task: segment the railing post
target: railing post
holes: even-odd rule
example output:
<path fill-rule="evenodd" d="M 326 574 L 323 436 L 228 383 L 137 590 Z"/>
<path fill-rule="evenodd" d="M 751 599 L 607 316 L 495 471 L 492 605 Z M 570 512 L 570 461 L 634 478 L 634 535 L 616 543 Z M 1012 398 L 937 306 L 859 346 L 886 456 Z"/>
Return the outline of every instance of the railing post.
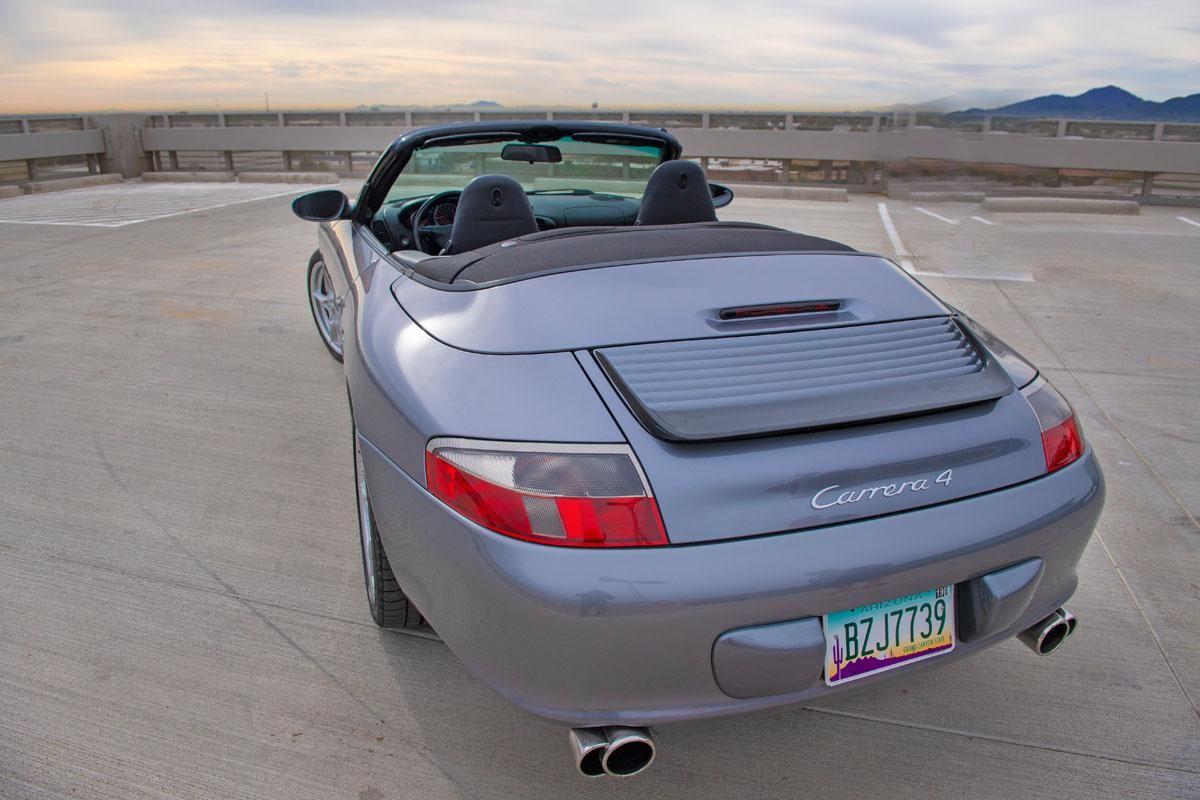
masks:
<path fill-rule="evenodd" d="M 782 159 L 782 171 L 780 177 L 780 183 L 791 183 L 791 159 Z"/>
<path fill-rule="evenodd" d="M 30 128 L 28 119 L 22 118 L 20 121 L 21 133 L 26 134 L 30 133 Z"/>
<path fill-rule="evenodd" d="M 1152 136 L 1153 141 L 1163 141 L 1164 123 L 1158 123 L 1154 125 L 1153 138 Z"/>
<path fill-rule="evenodd" d="M 405 127 L 413 127 L 413 114 L 411 110 L 404 112 L 405 120 Z"/>
<path fill-rule="evenodd" d="M 292 158 L 291 151 L 281 151 L 284 170 L 286 172 L 292 171 Z M 286 127 L 286 120 L 283 112 L 278 112 L 277 117 L 277 123 L 279 127 Z"/>
<path fill-rule="evenodd" d="M 622 117 L 621 121 L 625 124 L 629 124 L 630 120 L 630 111 L 622 111 Z"/>
<path fill-rule="evenodd" d="M 981 133 L 987 133 L 991 132 L 992 122 L 992 115 L 985 115 L 982 122 L 981 129 Z"/>
<path fill-rule="evenodd" d="M 35 181 L 38 177 L 38 169 L 35 159 L 28 159 L 26 162 L 26 167 L 29 179 Z"/>
<path fill-rule="evenodd" d="M 545 111 L 545 117 L 547 121 L 554 121 L 554 111 Z"/>
<path fill-rule="evenodd" d="M 707 112 L 703 112 L 701 115 L 701 128 L 706 129 L 710 127 L 710 114 Z"/>
<path fill-rule="evenodd" d="M 233 150 L 226 150 L 222 151 L 225 168 L 226 171 L 233 172 L 234 170 Z M 223 128 L 227 127 L 227 123 L 225 114 L 220 112 L 217 114 L 218 126 Z"/>
<path fill-rule="evenodd" d="M 793 113 L 787 113 L 785 116 L 785 130 L 790 131 L 795 129 L 795 122 Z"/>
<path fill-rule="evenodd" d="M 1067 134 L 1067 130 L 1068 120 L 1062 119 L 1057 121 L 1056 138 L 1064 138 Z"/>
<path fill-rule="evenodd" d="M 878 115 L 872 116 L 872 120 L 870 128 L 870 132 L 876 133 L 881 131 L 882 127 L 882 118 Z"/>
<path fill-rule="evenodd" d="M 1145 202 L 1147 198 L 1151 197 L 1153 192 L 1153 184 L 1157 173 L 1148 173 L 1150 172 L 1144 174 L 1141 189 L 1141 202 Z"/>
<path fill-rule="evenodd" d="M 173 170 L 178 170 L 179 168 L 177 152 L 172 150 L 167 152 L 168 164 L 168 169 Z M 171 119 L 170 115 L 166 113 L 162 115 L 163 125 L 164 128 L 171 128 Z M 161 153 L 159 159 L 161 165 Z"/>
<path fill-rule="evenodd" d="M 478 122 L 482 121 L 481 118 L 481 112 L 477 110 L 473 112 L 473 121 Z"/>

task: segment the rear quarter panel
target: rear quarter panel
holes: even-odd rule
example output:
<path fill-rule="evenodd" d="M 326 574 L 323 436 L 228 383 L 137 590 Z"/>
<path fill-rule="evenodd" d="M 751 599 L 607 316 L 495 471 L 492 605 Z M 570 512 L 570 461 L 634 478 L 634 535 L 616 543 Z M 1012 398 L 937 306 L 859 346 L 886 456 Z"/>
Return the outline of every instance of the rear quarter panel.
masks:
<path fill-rule="evenodd" d="M 419 482 L 424 483 L 424 448 L 430 437 L 445 436 L 526 441 L 593 442 L 622 442 L 624 437 L 570 352 L 532 355 L 488 355 L 460 350 L 437 341 L 415 324 L 390 294 L 390 285 L 398 279 L 407 280 L 388 262 L 379 258 L 360 274 L 348 313 L 354 313 L 354 329 L 345 344 L 345 365 L 355 422 L 362 435 Z"/>

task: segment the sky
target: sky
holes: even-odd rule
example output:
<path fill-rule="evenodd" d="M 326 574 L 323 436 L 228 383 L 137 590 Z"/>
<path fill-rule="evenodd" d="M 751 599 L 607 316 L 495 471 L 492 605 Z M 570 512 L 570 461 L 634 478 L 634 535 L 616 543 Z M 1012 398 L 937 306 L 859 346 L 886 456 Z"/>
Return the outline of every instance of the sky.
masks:
<path fill-rule="evenodd" d="M 263 108 L 267 94 L 272 109 L 351 108 L 358 105 L 442 106 L 488 99 L 509 106 L 689 107 L 806 110 L 864 110 L 982 89 L 1072 94 L 1114 83 L 1152 101 L 1200 91 L 1200 3 L 1196 0 L 939 2 L 880 0 L 809 2 L 714 0 L 660 3 L 649 0 L 420 0 L 335 0 L 250 0 L 86 2 L 82 0 L 0 0 L 0 113 L 85 112 L 103 110 L 234 110 Z"/>

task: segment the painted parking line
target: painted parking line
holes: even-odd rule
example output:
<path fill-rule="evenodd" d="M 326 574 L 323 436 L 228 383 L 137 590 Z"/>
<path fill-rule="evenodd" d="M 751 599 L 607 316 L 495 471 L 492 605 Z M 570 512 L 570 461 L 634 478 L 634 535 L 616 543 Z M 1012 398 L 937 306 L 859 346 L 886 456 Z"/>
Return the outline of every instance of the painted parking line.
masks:
<path fill-rule="evenodd" d="M 985 271 L 961 271 L 957 270 L 940 272 L 916 270 L 910 259 L 912 255 L 905 246 L 901 239 L 885 202 L 879 202 L 877 206 L 879 215 L 886 233 L 895 251 L 900 266 L 907 272 L 915 276 L 938 277 L 972 280 L 1003 281 L 1028 283 L 1036 281 L 1031 273 L 1020 273 Z"/>
<path fill-rule="evenodd" d="M 972 280 L 1001 281 L 1009 282 L 1030 283 L 1036 282 L 1032 274 L 1027 272 L 1013 272 L 977 271 L 967 272 L 952 270 L 947 270 L 940 274 L 948 278 Z"/>
<path fill-rule="evenodd" d="M 0 201 L 0 223 L 45 226 L 61 226 L 103 228 L 120 228 L 136 224 L 267 199 L 289 196 L 316 188 L 304 185 L 293 185 L 283 190 L 276 184 L 149 184 L 134 183 L 82 189 L 66 192 L 23 196 Z"/>
<path fill-rule="evenodd" d="M 948 224 L 955 225 L 959 224 L 958 221 L 921 207 L 914 206 L 914 210 L 915 210 L 928 216 L 939 220 Z"/>
<path fill-rule="evenodd" d="M 935 275 L 939 273 L 918 272 L 910 260 L 911 254 L 904 245 L 895 226 L 885 202 L 879 202 L 877 205 L 880 218 L 886 233 L 892 245 L 901 267 L 910 274 Z"/>
<path fill-rule="evenodd" d="M 1185 223 L 1189 224 L 1193 226 L 1200 227 L 1200 222 L 1191 219 L 1183 216 L 1177 216 L 1176 219 Z"/>
<path fill-rule="evenodd" d="M 986 219 L 979 216 L 972 216 L 971 219 L 979 222 L 986 225 L 993 226 L 997 224 L 992 221 Z"/>

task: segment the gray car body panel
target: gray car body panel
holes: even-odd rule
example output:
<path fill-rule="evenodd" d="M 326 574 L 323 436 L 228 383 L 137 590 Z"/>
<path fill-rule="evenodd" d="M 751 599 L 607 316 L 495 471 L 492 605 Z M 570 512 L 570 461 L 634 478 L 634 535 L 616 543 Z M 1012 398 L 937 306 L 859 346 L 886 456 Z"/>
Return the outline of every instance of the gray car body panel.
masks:
<path fill-rule="evenodd" d="M 1019 391 L 986 403 L 897 420 L 737 441 L 680 444 L 655 438 L 629 411 L 591 353 L 602 346 L 850 325 L 955 313 L 898 268 L 875 256 L 829 253 L 748 255 L 601 267 L 455 291 L 430 286 L 389 256 L 356 218 L 320 224 L 319 243 L 343 305 L 345 372 L 375 518 L 398 582 L 457 655 L 496 691 L 533 714 L 572 725 L 649 725 L 780 708 L 845 689 L 827 687 L 817 678 L 790 691 L 787 664 L 815 664 L 812 618 L 953 583 L 972 605 L 974 637 L 960 640 L 949 654 L 853 682 L 856 687 L 961 657 L 1019 632 L 1065 602 L 1076 586 L 1076 566 L 1103 506 L 1103 477 L 1092 453 L 1047 476 L 1036 417 Z M 429 439 L 444 436 L 512 441 L 629 443 L 641 462 L 662 510 L 671 546 L 583 549 L 532 544 L 488 531 L 448 508 L 425 489 L 424 456 Z M 836 313 L 727 323 L 716 316 L 722 307 L 831 299 L 843 301 Z M 854 489 L 932 477 L 950 468 L 950 483 L 818 509 L 812 501 L 828 485 Z M 998 342 L 979 336 L 1020 387 L 1032 369 Z M 1034 581 L 1014 581 L 1004 570 L 1036 558 L 1044 566 Z M 745 629 L 792 621 L 794 652 L 787 653 L 789 637 Z M 732 630 L 735 652 L 715 655 L 716 642 Z"/>
<path fill-rule="evenodd" d="M 636 343 L 805 329 L 948 314 L 950 310 L 890 262 L 878 256 L 858 253 L 784 254 L 773 253 L 628 264 L 555 273 L 472 290 L 446 290 L 411 278 L 395 283 L 396 300 L 433 336 L 457 348 L 490 353 L 543 352 Z M 725 322 L 718 317 L 720 309 L 772 303 L 839 300 L 842 308 L 833 313 Z"/>
<path fill-rule="evenodd" d="M 672 542 L 697 542 L 828 525 L 966 497 L 1031 479 L 1046 472 L 1039 427 L 1023 396 L 1015 391 L 995 402 L 933 414 L 854 427 L 715 443 L 676 443 L 651 436 L 626 407 L 588 351 L 576 355 L 642 463 L 652 486 Z M 921 490 L 909 488 L 887 497 L 882 491 L 854 503 L 836 504 L 839 493 L 923 480 L 929 484 Z M 946 470 L 953 470 L 948 485 L 935 482 Z"/>
<path fill-rule="evenodd" d="M 379 259 L 364 273 L 356 285 L 354 334 L 346 339 L 344 362 L 358 429 L 411 475 L 423 481 L 425 445 L 432 437 L 445 436 L 523 441 L 622 442 L 624 436 L 582 373 L 572 353 L 496 356 L 470 352 L 450 347 L 428 335 L 398 307 L 388 288 L 399 274 L 389 262 Z"/>
<path fill-rule="evenodd" d="M 804 531 L 699 545 L 594 550 L 541 546 L 492 533 L 451 511 L 367 441 L 364 445 L 365 469 L 383 541 L 398 579 L 455 654 L 498 693 L 535 715 L 573 725 L 653 725 L 787 707 L 838 691 L 817 680 L 803 690 L 754 698 L 733 698 L 722 691 L 713 673 L 712 649 L 719 636 L 732 629 L 815 616 L 966 580 L 1034 558 L 1042 559 L 1046 567 L 1024 614 L 993 635 L 958 643 L 950 654 L 906 667 L 903 671 L 950 662 L 1022 630 L 1064 603 L 1077 586 L 1076 565 L 1095 525 L 1103 500 L 1103 479 L 1091 452 L 1065 469 L 1011 488 L 919 510 Z M 895 673 L 856 680 L 854 687 L 870 685 Z"/>

